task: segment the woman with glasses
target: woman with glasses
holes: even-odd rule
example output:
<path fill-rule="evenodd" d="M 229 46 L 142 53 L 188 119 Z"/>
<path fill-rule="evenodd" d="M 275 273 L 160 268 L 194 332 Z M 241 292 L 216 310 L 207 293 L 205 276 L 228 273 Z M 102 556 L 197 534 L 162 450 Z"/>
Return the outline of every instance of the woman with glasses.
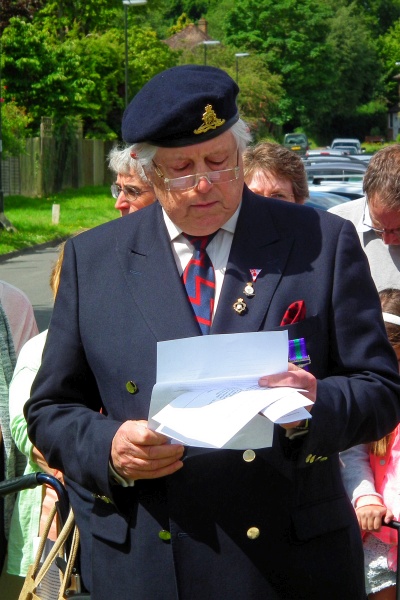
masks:
<path fill-rule="evenodd" d="M 116 201 L 115 208 L 120 211 L 121 216 L 125 216 L 142 208 L 152 203 L 156 200 L 154 191 L 138 159 L 131 152 L 130 146 L 123 148 L 114 147 L 110 152 L 108 156 L 109 166 L 116 176 L 116 180 L 111 186 L 111 194 Z"/>

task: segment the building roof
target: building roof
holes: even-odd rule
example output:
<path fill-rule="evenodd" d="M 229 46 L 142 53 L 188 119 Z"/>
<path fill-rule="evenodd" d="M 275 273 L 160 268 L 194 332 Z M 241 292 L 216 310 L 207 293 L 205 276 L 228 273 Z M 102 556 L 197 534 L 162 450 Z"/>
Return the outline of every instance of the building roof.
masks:
<path fill-rule="evenodd" d="M 191 49 L 205 41 L 208 41 L 212 39 L 207 33 L 207 21 L 204 19 L 199 19 L 198 25 L 192 24 L 189 25 L 180 31 L 164 41 L 170 48 L 175 50 L 186 49 Z"/>

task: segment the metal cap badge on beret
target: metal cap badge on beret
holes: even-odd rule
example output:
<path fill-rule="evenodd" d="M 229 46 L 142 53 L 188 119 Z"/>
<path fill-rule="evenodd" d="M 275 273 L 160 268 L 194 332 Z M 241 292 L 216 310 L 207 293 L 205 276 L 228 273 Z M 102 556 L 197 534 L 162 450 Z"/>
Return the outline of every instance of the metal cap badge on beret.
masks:
<path fill-rule="evenodd" d="M 224 71 L 214 67 L 194 65 L 185 65 L 171 68 L 156 75 L 137 93 L 124 112 L 122 123 L 122 136 L 125 142 L 130 143 L 146 142 L 163 147 L 180 147 L 200 143 L 220 135 L 231 127 L 239 118 L 236 100 L 239 89 L 234 80 Z"/>

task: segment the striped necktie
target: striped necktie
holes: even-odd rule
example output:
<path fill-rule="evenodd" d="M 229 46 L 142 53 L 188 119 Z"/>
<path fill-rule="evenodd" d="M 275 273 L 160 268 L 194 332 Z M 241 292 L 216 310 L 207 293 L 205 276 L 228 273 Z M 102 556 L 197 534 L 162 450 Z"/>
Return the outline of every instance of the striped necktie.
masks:
<path fill-rule="evenodd" d="M 206 247 L 216 234 L 217 232 L 207 236 L 192 236 L 182 233 L 194 247 L 193 255 L 185 269 L 182 278 L 197 321 L 200 327 L 202 334 L 208 334 L 211 326 L 214 305 L 215 287 L 215 275 L 212 263 L 206 251 Z"/>

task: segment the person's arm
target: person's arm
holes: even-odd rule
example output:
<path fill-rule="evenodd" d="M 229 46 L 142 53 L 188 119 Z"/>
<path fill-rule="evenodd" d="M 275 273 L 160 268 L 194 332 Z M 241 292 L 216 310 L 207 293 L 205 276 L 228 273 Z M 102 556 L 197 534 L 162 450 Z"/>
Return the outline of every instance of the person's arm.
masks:
<path fill-rule="evenodd" d="M 341 453 L 342 471 L 342 477 L 347 492 L 353 504 L 361 530 L 366 531 L 379 531 L 381 527 L 383 517 L 385 517 L 385 522 L 389 522 L 393 517 L 391 511 L 387 509 L 384 504 L 382 496 L 376 491 L 373 472 L 370 464 L 368 446 L 367 444 L 363 444 L 351 448 Z"/>
<path fill-rule="evenodd" d="M 292 453 L 290 445 L 287 455 L 301 467 L 309 467 L 316 460 L 327 460 L 332 455 L 358 444 L 381 438 L 394 429 L 400 418 L 400 392 L 398 368 L 394 352 L 388 341 L 382 317 L 379 297 L 370 275 L 368 263 L 352 223 L 346 220 L 334 218 L 332 233 L 339 228 L 334 247 L 326 251 L 325 269 L 321 276 L 321 288 L 318 295 L 325 295 L 329 310 L 324 314 L 325 306 L 321 303 L 321 331 L 317 333 L 321 342 L 321 353 L 328 351 L 326 366 L 320 369 L 320 374 L 314 382 L 298 370 L 262 378 L 265 384 L 280 386 L 287 384 L 309 389 L 316 394 L 307 433 L 297 442 Z M 309 372 L 313 374 L 313 355 Z"/>
<path fill-rule="evenodd" d="M 28 437 L 26 420 L 23 413 L 24 406 L 30 395 L 31 387 L 37 373 L 41 360 L 41 355 L 45 339 L 45 334 L 41 334 L 26 343 L 21 350 L 17 362 L 10 385 L 9 392 L 9 402 L 10 426 L 11 434 L 19 450 L 30 460 L 31 464 L 35 464 L 33 453 L 34 446 Z"/>
<path fill-rule="evenodd" d="M 75 240 L 70 240 L 66 245 L 61 278 L 41 366 L 32 388 L 32 395 L 25 407 L 30 437 L 45 457 L 51 467 L 61 470 L 65 475 L 93 493 L 112 498 L 113 492 L 109 466 L 125 479 L 154 478 L 173 472 L 182 466 L 180 459 L 183 452 L 182 446 L 170 444 L 165 436 L 148 430 L 141 421 L 128 420 L 122 402 L 113 401 L 114 414 L 106 416 L 95 376 L 88 362 L 86 354 L 87 350 L 81 341 L 81 300 L 79 296 L 77 268 L 74 244 Z M 107 340 L 102 337 L 100 351 L 108 358 Z"/>

